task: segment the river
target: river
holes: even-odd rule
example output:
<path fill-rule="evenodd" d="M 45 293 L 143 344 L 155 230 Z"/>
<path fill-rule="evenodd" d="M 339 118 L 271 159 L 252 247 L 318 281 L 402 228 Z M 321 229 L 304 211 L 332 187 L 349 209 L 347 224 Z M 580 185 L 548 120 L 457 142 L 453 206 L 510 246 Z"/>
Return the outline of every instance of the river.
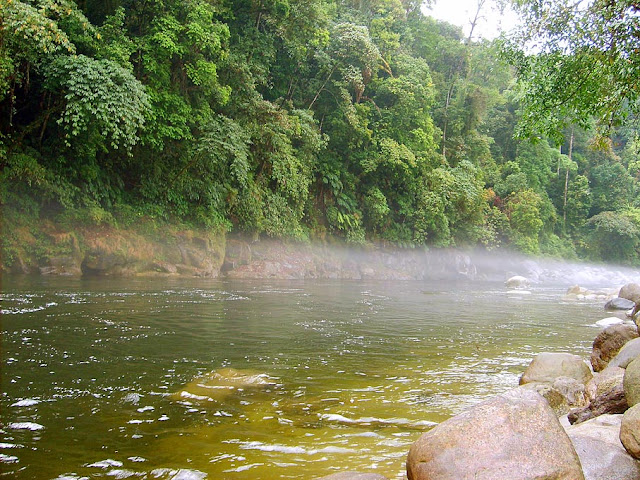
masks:
<path fill-rule="evenodd" d="M 513 292 L 497 280 L 381 281 L 241 281 L 193 279 L 82 279 L 31 277 L 2 279 L 2 346 L 0 470 L 5 477 L 19 479 L 141 478 L 154 479 L 309 479 L 343 470 L 374 472 L 393 478 L 403 477 L 406 452 L 421 432 L 487 397 L 517 386 L 519 376 L 535 354 L 542 351 L 565 351 L 588 357 L 593 339 L 599 330 L 593 323 L 605 317 L 602 300 L 566 301 L 562 296 L 576 279 L 602 287 L 617 287 L 638 273 L 599 269 L 597 275 L 585 276 L 577 266 L 537 280 L 527 291 Z M 208 385 L 212 395 L 196 394 L 187 386 L 226 376 L 220 386 Z M 257 384 L 235 385 L 232 377 L 258 379 Z"/>

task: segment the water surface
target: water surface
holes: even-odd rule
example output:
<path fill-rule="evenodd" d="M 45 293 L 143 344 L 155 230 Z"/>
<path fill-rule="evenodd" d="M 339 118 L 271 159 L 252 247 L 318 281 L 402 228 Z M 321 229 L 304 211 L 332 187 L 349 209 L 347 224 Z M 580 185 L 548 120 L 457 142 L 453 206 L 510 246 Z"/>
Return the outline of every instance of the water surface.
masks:
<path fill-rule="evenodd" d="M 517 386 L 519 374 L 539 351 L 564 351 L 587 356 L 598 329 L 592 325 L 605 316 L 600 301 L 567 302 L 562 299 L 568 285 L 562 282 L 534 284 L 527 293 L 508 291 L 501 282 L 475 281 L 422 282 L 330 281 L 263 281 L 22 278 L 4 281 L 2 295 L 2 346 L 0 472 L 15 479 L 137 478 L 188 479 L 308 479 L 342 470 L 377 472 L 392 478 L 402 478 L 406 453 L 421 432 L 485 398 Z M 216 371 L 261 375 L 267 384 L 253 388 L 220 388 L 205 399 L 183 394 L 187 384 Z"/>

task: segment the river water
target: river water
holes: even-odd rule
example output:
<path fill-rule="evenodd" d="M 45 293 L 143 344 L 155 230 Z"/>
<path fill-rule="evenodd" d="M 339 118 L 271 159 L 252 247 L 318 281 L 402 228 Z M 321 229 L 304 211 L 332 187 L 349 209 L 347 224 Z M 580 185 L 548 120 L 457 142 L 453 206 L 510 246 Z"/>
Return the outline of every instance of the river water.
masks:
<path fill-rule="evenodd" d="M 571 276 L 564 267 L 520 293 L 506 289 L 502 281 L 477 280 L 419 281 L 271 281 L 21 278 L 2 280 L 2 366 L 0 408 L 0 473 L 15 479 L 141 478 L 154 479 L 308 479 L 344 470 L 382 473 L 390 478 L 402 478 L 407 450 L 421 432 L 485 398 L 517 386 L 519 376 L 535 354 L 542 351 L 572 352 L 587 357 L 598 328 L 593 324 L 606 316 L 601 300 L 566 301 L 562 295 L 577 278 L 605 288 L 618 286 L 638 273 L 602 270 L 586 278 L 576 266 Z"/>

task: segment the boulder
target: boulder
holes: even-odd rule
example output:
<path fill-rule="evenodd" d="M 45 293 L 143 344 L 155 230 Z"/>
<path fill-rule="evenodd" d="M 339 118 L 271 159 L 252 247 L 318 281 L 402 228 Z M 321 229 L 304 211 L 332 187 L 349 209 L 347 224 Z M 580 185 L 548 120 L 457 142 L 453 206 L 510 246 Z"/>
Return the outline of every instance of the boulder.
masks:
<path fill-rule="evenodd" d="M 566 431 L 581 461 L 585 480 L 638 480 L 640 476 L 640 464 L 631 457 L 625 450 L 619 438 L 620 430 L 621 415 L 603 415 L 599 417 L 577 425 L 567 427 Z"/>
<path fill-rule="evenodd" d="M 618 297 L 629 300 L 635 303 L 640 303 L 640 284 L 636 283 L 628 283 L 620 289 L 619 294 L 618 292 Z"/>
<path fill-rule="evenodd" d="M 528 286 L 529 286 L 530 282 L 529 281 L 526 277 L 516 275 L 509 278 L 505 283 L 505 285 L 509 288 L 524 288 Z"/>
<path fill-rule="evenodd" d="M 320 477 L 315 480 L 388 480 L 388 478 L 379 474 L 371 473 L 347 472 L 342 472 Z"/>
<path fill-rule="evenodd" d="M 597 372 L 602 371 L 617 354 L 624 345 L 631 340 L 639 337 L 637 327 L 630 325 L 623 325 L 613 325 L 606 328 L 598 334 L 593 343 L 591 357 L 590 359 L 593 370 Z"/>
<path fill-rule="evenodd" d="M 567 414 L 573 407 L 569 406 L 568 400 L 556 389 L 549 383 L 531 382 L 517 388 L 535 391 L 545 399 L 558 418 Z"/>
<path fill-rule="evenodd" d="M 586 392 L 589 399 L 591 401 L 623 384 L 623 380 L 625 372 L 625 369 L 618 367 L 608 367 L 594 375 L 592 379 L 586 384 Z"/>
<path fill-rule="evenodd" d="M 571 424 L 581 423 L 604 414 L 616 414 L 623 413 L 627 410 L 628 406 L 622 385 L 618 384 L 611 390 L 600 395 L 590 402 L 588 406 L 572 410 L 569 414 L 568 418 Z"/>
<path fill-rule="evenodd" d="M 635 405 L 640 403 L 640 356 L 629 363 L 625 370 L 623 381 L 623 390 L 629 407 L 635 406 Z"/>
<path fill-rule="evenodd" d="M 532 382 L 538 382 L 553 383 L 558 377 L 567 377 L 572 378 L 585 385 L 592 377 L 592 372 L 588 365 L 579 356 L 566 353 L 541 353 L 536 356 L 520 378 L 520 385 Z"/>
<path fill-rule="evenodd" d="M 572 378 L 566 377 L 558 377 L 552 384 L 536 382 L 526 384 L 519 387 L 535 391 L 545 398 L 555 413 L 559 417 L 565 415 L 573 408 L 583 407 L 588 405 L 589 401 L 585 389 L 585 385 Z"/>
<path fill-rule="evenodd" d="M 605 310 L 627 310 L 631 309 L 635 306 L 634 302 L 624 298 L 617 297 L 610 300 L 604 306 Z"/>
<path fill-rule="evenodd" d="M 622 419 L 619 438 L 622 444 L 628 453 L 636 459 L 640 459 L 640 404 L 637 404 L 626 411 Z"/>
<path fill-rule="evenodd" d="M 626 368 L 630 362 L 640 355 L 640 338 L 636 338 L 629 341 L 623 346 L 615 357 L 609 362 L 609 366 Z"/>
<path fill-rule="evenodd" d="M 578 457 L 568 437 L 547 402 L 536 392 L 526 389 L 516 389 L 492 398 L 438 425 L 421 436 L 411 447 L 407 461 L 407 480 L 501 480 L 505 479 L 516 480 L 551 479 L 558 480 L 584 480 Z"/>

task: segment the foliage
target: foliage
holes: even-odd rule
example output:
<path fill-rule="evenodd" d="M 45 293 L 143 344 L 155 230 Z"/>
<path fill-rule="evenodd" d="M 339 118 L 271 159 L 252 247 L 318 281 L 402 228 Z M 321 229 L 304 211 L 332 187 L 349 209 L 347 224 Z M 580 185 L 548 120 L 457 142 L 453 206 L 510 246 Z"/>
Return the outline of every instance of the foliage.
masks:
<path fill-rule="evenodd" d="M 543 2 L 516 0 L 533 29 L 506 45 L 465 37 L 460 28 L 432 19 L 413 1 L 238 0 L 138 1 L 0 0 L 0 199 L 12 212 L 60 222 L 118 226 L 172 222 L 251 235 L 308 239 L 329 234 L 351 243 L 378 242 L 406 247 L 451 246 L 513 247 L 525 252 L 573 256 L 577 250 L 595 258 L 632 262 L 633 228 L 639 229 L 637 215 L 640 181 L 637 126 L 632 121 L 637 103 L 637 51 L 632 48 L 638 18 L 629 2 L 596 2 L 587 10 L 570 11 L 558 0 Z M 537 129 L 551 136 L 514 137 Z M 534 39 L 545 40 L 536 51 L 526 48 Z M 613 238 L 620 250 L 607 251 Z"/>
<path fill-rule="evenodd" d="M 566 2 L 559 0 L 540 2 L 533 0 L 512 0 L 512 4 L 518 9 L 524 21 L 523 27 L 515 37 L 505 43 L 505 55 L 516 68 L 519 81 L 520 98 L 523 104 L 523 120 L 519 129 L 521 133 L 543 132 L 559 141 L 564 126 L 571 123 L 588 128 L 591 118 L 595 118 L 601 135 L 607 136 L 629 116 L 640 114 L 640 94 L 637 88 L 637 79 L 640 74 L 640 57 L 637 46 L 640 33 L 640 10 L 637 3 L 631 0 L 597 0 L 590 2 Z"/>

